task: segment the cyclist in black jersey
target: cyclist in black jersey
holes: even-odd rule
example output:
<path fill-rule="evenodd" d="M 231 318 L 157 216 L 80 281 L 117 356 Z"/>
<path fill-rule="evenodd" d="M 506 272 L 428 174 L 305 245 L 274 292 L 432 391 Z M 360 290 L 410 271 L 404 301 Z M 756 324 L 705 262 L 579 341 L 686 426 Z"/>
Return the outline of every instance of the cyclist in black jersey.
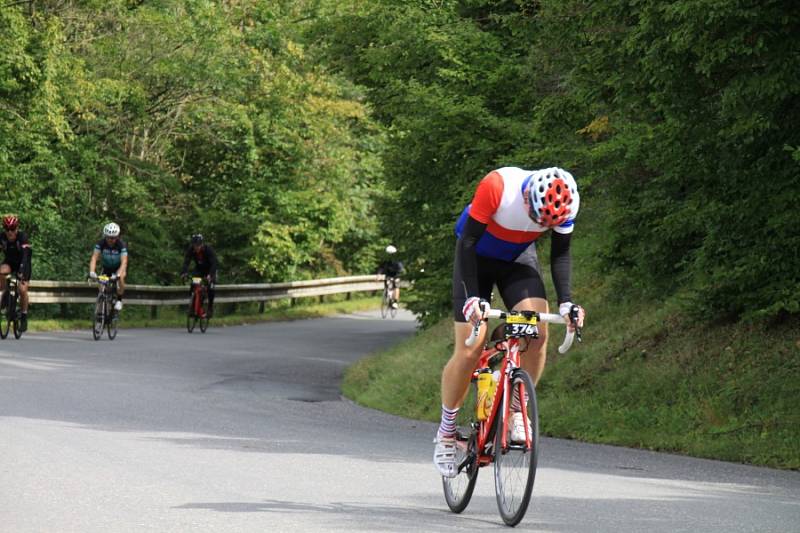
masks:
<path fill-rule="evenodd" d="M 119 238 L 120 227 L 112 222 L 105 226 L 103 230 L 104 238 L 96 243 L 89 263 L 89 276 L 94 279 L 98 276 L 95 271 L 97 264 L 97 260 L 101 258 L 103 274 L 109 276 L 116 274 L 118 278 L 117 285 L 117 301 L 114 306 L 116 311 L 121 311 L 123 306 L 122 299 L 124 293 L 128 262 L 128 253 L 126 244 Z"/>
<path fill-rule="evenodd" d="M 28 294 L 28 285 L 31 275 L 31 246 L 25 233 L 19 231 L 19 221 L 16 215 L 5 215 L 3 219 L 3 232 L 0 236 L 0 248 L 4 253 L 4 257 L 0 265 L 0 294 L 4 294 L 6 287 L 6 278 L 8 274 L 16 273 L 19 280 L 18 287 L 20 298 L 20 327 L 22 332 L 27 331 L 27 314 L 29 301 Z M 0 308 L 5 308 L 7 303 L 4 297 L 0 303 Z"/>
<path fill-rule="evenodd" d="M 404 269 L 403 263 L 391 257 L 398 251 L 394 245 L 388 245 L 385 250 L 389 257 L 378 266 L 377 273 L 385 275 L 385 283 L 387 284 L 392 283 L 394 287 L 392 297 L 393 301 L 391 306 L 397 310 L 400 293 L 399 285 L 397 280 Z"/>
<path fill-rule="evenodd" d="M 218 263 L 216 254 L 211 246 L 204 243 L 204 237 L 200 234 L 196 234 L 191 237 L 191 243 L 184 255 L 184 260 L 181 271 L 181 277 L 184 278 L 188 276 L 188 268 L 191 261 L 194 260 L 195 264 L 193 275 L 205 278 L 208 283 L 208 298 L 209 302 L 208 315 L 210 319 L 213 315 L 213 310 L 215 291 L 215 285 L 217 278 Z"/>

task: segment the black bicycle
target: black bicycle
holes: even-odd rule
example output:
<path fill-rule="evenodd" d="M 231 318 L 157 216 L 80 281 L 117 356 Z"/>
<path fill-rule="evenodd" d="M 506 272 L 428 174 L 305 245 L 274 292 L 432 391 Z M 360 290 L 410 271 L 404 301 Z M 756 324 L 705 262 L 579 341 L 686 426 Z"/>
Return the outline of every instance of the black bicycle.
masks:
<path fill-rule="evenodd" d="M 7 280 L 6 289 L 2 295 L 3 302 L 5 303 L 5 309 L 0 318 L 0 338 L 6 339 L 10 330 L 13 330 L 14 338 L 18 339 L 22 336 L 21 319 L 19 308 L 19 292 L 18 288 L 19 280 L 18 274 L 7 274 Z"/>
<path fill-rule="evenodd" d="M 117 301 L 117 274 L 110 275 L 112 276 L 101 275 L 96 278 L 96 281 L 99 285 L 98 295 L 96 300 L 93 324 L 93 336 L 95 340 L 99 340 L 102 336 L 104 328 L 107 332 L 107 336 L 111 341 L 116 337 L 118 330 L 119 313 L 115 309 L 115 305 Z"/>
<path fill-rule="evenodd" d="M 381 314 L 382 318 L 386 318 L 389 314 L 393 318 L 396 316 L 398 304 L 394 297 L 395 291 L 398 285 L 398 279 L 395 277 L 386 276 L 384 279 L 384 288 L 381 305 Z"/>

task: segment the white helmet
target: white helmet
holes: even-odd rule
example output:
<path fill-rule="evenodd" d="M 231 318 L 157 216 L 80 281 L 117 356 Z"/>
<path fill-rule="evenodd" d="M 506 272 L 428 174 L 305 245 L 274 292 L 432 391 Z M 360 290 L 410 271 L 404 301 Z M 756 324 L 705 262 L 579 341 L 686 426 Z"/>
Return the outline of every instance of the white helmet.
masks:
<path fill-rule="evenodd" d="M 385 249 L 386 253 L 391 254 L 393 254 L 397 252 L 397 251 L 396 247 L 392 245 L 388 245 Z"/>
<path fill-rule="evenodd" d="M 103 232 L 104 236 L 109 237 L 115 237 L 119 236 L 120 232 L 120 227 L 115 223 L 111 222 L 104 226 Z"/>
<path fill-rule="evenodd" d="M 530 178 L 530 184 L 527 190 L 527 200 L 530 218 L 539 224 L 548 227 L 558 226 L 570 219 L 574 218 L 578 211 L 580 200 L 575 181 L 571 173 L 556 167 L 535 171 Z"/>

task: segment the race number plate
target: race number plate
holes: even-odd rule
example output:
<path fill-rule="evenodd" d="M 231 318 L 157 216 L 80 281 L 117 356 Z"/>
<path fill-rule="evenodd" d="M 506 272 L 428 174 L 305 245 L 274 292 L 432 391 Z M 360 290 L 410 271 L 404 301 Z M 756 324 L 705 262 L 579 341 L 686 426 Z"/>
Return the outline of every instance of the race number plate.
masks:
<path fill-rule="evenodd" d="M 537 317 L 535 314 L 529 318 L 523 315 L 510 315 L 506 317 L 505 334 L 506 338 L 515 337 L 538 337 Z"/>
<path fill-rule="evenodd" d="M 192 277 L 192 283 L 195 284 L 199 284 L 202 282 L 202 278 L 200 277 Z"/>
<path fill-rule="evenodd" d="M 98 275 L 98 280 L 102 282 L 106 282 L 109 280 L 109 276 L 104 275 L 100 275 L 99 277 Z"/>

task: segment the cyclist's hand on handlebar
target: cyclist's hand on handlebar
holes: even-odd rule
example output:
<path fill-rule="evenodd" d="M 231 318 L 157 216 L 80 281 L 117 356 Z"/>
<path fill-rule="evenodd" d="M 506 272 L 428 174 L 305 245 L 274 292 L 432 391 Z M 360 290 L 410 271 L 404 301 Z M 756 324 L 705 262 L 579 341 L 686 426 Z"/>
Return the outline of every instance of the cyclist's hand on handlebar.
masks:
<path fill-rule="evenodd" d="M 485 300 L 478 297 L 469 297 L 466 301 L 462 309 L 462 312 L 466 321 L 474 326 L 479 325 L 481 321 L 485 319 L 487 311 L 490 309 L 490 304 Z"/>
<path fill-rule="evenodd" d="M 92 271 L 90 273 L 89 271 L 88 277 L 93 280 L 96 280 L 97 278 L 98 277 L 96 272 Z"/>
<path fill-rule="evenodd" d="M 577 325 L 577 328 L 583 328 L 585 317 L 585 310 L 581 307 L 571 302 L 564 302 L 559 305 L 559 314 L 565 318 L 567 325 L 568 331 L 575 331 Z M 570 315 L 570 314 L 573 307 L 577 308 L 577 314 L 574 323 Z"/>

